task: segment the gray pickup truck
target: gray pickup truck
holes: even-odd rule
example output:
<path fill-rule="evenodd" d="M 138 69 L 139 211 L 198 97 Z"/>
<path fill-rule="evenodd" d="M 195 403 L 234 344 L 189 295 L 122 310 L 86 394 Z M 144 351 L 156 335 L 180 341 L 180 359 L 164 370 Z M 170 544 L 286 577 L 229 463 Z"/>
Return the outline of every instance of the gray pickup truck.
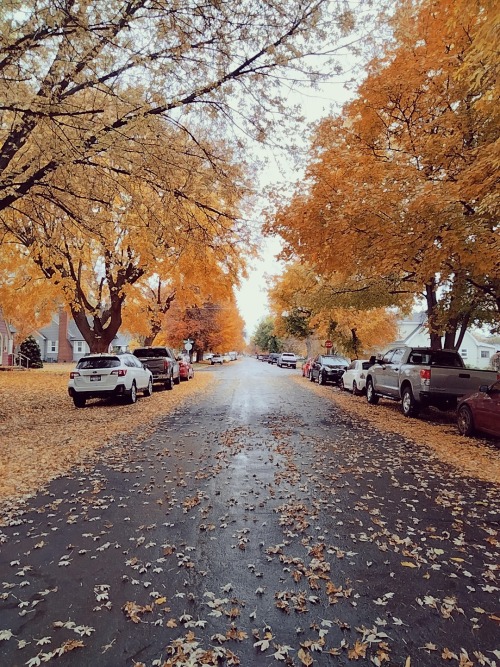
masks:
<path fill-rule="evenodd" d="M 497 371 L 470 369 L 466 367 L 459 353 L 453 350 L 433 350 L 429 348 L 418 348 L 402 346 L 393 346 L 382 357 L 366 371 L 366 395 L 369 403 L 376 404 L 380 397 L 401 401 L 403 414 L 408 417 L 417 417 L 421 409 L 430 406 L 435 406 L 442 410 L 455 409 L 459 398 L 479 390 L 480 385 L 492 384 L 497 378 Z"/>
<path fill-rule="evenodd" d="M 163 346 L 152 346 L 134 349 L 133 354 L 153 373 L 153 383 L 162 383 L 168 389 L 172 389 L 174 384 L 180 384 L 180 374 L 178 361 L 173 351 L 169 347 Z"/>

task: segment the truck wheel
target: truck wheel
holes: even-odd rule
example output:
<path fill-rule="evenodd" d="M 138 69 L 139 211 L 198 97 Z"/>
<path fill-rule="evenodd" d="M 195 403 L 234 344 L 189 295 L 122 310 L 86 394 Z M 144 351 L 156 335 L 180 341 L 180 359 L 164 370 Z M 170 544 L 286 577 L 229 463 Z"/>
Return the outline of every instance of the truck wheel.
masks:
<path fill-rule="evenodd" d="M 73 398 L 74 406 L 77 408 L 84 408 L 86 403 L 86 399 L 84 397 L 77 395 L 79 394 L 74 394 L 72 398 Z"/>
<path fill-rule="evenodd" d="M 419 406 L 415 400 L 412 392 L 411 387 L 407 386 L 403 389 L 402 398 L 402 410 L 405 417 L 417 417 L 419 412 Z"/>
<path fill-rule="evenodd" d="M 457 424 L 460 434 L 469 437 L 473 435 L 475 429 L 474 427 L 473 416 L 470 410 L 466 405 L 462 405 L 458 410 L 457 419 Z"/>
<path fill-rule="evenodd" d="M 373 382 L 371 378 L 370 377 L 367 381 L 366 386 L 366 394 L 368 403 L 375 405 L 379 402 L 379 398 L 376 394 L 373 386 Z"/>
<path fill-rule="evenodd" d="M 177 376 L 177 377 L 173 379 L 174 384 L 179 385 L 180 383 L 180 376 Z"/>
<path fill-rule="evenodd" d="M 165 387 L 167 390 L 171 390 L 173 387 L 172 377 L 170 377 L 166 380 L 165 381 Z"/>

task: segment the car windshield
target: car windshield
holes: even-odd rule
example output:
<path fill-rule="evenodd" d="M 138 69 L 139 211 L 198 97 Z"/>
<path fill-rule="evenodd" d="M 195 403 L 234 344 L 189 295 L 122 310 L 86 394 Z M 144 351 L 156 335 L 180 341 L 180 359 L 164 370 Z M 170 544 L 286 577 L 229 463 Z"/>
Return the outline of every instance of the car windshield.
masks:
<path fill-rule="evenodd" d="M 140 358 L 163 357 L 168 356 L 164 348 L 141 348 L 134 350 L 133 354 L 137 357 Z"/>
<path fill-rule="evenodd" d="M 323 357 L 322 363 L 327 366 L 346 365 L 348 362 L 344 359 L 339 357 L 335 357 L 331 356 L 333 357 Z"/>
<path fill-rule="evenodd" d="M 77 369 L 95 369 L 112 368 L 120 366 L 120 360 L 116 357 L 107 357 L 101 358 L 97 357 L 83 358 L 79 361 L 77 365 Z"/>

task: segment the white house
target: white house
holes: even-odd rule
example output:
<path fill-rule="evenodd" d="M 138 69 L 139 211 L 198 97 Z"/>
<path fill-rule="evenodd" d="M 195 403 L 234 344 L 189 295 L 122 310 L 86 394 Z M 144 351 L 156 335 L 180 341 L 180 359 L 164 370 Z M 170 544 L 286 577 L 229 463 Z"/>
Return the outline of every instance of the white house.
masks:
<path fill-rule="evenodd" d="M 459 352 L 467 366 L 477 368 L 486 369 L 490 367 L 490 362 L 498 347 L 494 345 L 485 343 L 477 339 L 471 331 L 467 330 L 464 336 Z M 426 320 L 426 313 L 413 313 L 410 317 L 402 320 L 398 322 L 398 343 L 403 343 L 409 346 L 430 346 L 430 338 L 425 324 Z"/>

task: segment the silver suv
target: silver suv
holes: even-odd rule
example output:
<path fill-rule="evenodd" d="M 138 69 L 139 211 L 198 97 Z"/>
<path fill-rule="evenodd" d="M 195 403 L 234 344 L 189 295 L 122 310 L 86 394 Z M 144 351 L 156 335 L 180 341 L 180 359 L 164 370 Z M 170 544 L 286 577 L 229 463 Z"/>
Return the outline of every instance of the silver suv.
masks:
<path fill-rule="evenodd" d="M 284 352 L 280 354 L 280 355 L 277 361 L 277 367 L 285 367 L 296 368 L 297 360 L 297 356 L 293 353 L 288 353 Z"/>
<path fill-rule="evenodd" d="M 87 399 L 113 396 L 126 398 L 129 403 L 135 403 L 137 399 L 137 392 L 142 391 L 145 396 L 151 396 L 153 389 L 153 375 L 133 354 L 93 354 L 81 358 L 78 362 L 75 370 L 71 372 L 68 387 L 68 392 L 77 408 L 84 408 Z"/>

